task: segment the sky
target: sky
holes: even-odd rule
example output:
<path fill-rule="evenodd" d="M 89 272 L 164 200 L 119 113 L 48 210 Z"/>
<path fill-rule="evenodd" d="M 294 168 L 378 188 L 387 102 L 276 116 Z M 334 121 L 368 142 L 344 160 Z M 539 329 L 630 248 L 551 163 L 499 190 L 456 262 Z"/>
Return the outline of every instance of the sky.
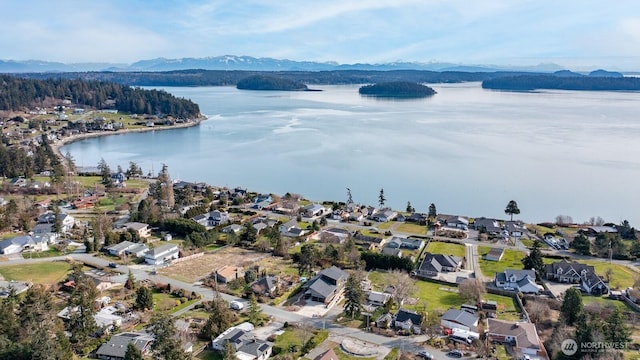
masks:
<path fill-rule="evenodd" d="M 4 25 L 0 37 L 0 60 L 42 60 L 68 63 L 101 62 L 128 64 L 145 59 L 241 55 L 305 61 L 330 61 L 339 63 L 444 62 L 460 64 L 534 65 L 541 63 L 554 63 L 575 70 L 603 67 L 614 70 L 640 70 L 640 2 L 633 0 L 596 1 L 592 0 L 319 0 L 312 1 L 292 0 L 118 0 L 102 1 L 0 0 L 0 22 Z"/>

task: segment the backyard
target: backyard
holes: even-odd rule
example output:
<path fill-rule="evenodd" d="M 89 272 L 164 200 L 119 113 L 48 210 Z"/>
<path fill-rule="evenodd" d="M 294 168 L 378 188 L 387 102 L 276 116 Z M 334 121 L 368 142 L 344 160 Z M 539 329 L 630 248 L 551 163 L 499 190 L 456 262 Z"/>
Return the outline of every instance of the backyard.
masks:
<path fill-rule="evenodd" d="M 482 273 L 487 277 L 494 278 L 496 273 L 501 273 L 508 269 L 523 269 L 522 259 L 527 255 L 521 251 L 510 249 L 505 249 L 504 253 L 500 261 L 496 261 L 486 260 L 485 257 L 491 249 L 491 247 L 483 246 L 478 246 L 479 259 L 479 263 Z"/>
<path fill-rule="evenodd" d="M 449 255 L 452 255 L 460 257 L 465 257 L 465 246 L 461 244 L 433 241 L 431 241 L 425 250 L 430 253 Z"/>

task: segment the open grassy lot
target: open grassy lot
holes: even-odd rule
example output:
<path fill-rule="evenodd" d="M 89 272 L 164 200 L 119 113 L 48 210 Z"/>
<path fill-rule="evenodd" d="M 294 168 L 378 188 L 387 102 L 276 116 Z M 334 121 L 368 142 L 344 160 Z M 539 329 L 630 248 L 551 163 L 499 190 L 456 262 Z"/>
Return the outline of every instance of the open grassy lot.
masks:
<path fill-rule="evenodd" d="M 44 262 L 40 263 L 34 263 L 18 265 L 4 266 L 0 266 L 0 274 L 7 280 L 26 281 L 30 281 L 34 283 L 51 284 L 55 283 L 64 279 L 70 269 L 70 265 L 65 262 Z"/>
<path fill-rule="evenodd" d="M 511 249 L 505 249 L 504 255 L 500 261 L 494 261 L 486 260 L 485 256 L 491 249 L 491 247 L 483 246 L 478 246 L 478 252 L 480 256 L 479 261 L 480 267 L 483 274 L 488 277 L 494 277 L 496 273 L 502 272 L 506 269 L 522 269 L 523 267 L 521 260 L 527 255 L 523 252 Z"/>
<path fill-rule="evenodd" d="M 426 250 L 428 252 L 448 255 L 452 255 L 460 257 L 465 257 L 465 246 L 461 244 L 450 243 L 434 241 L 431 241 L 428 246 Z"/>
<path fill-rule="evenodd" d="M 153 292 L 154 307 L 154 311 L 165 311 L 169 310 L 171 313 L 176 312 L 198 301 L 198 299 L 184 302 L 185 303 L 181 302 L 179 298 L 170 294 L 158 292 Z"/>
<path fill-rule="evenodd" d="M 423 225 L 419 225 L 414 223 L 398 223 L 398 226 L 394 227 L 393 231 L 394 230 L 400 232 L 409 233 L 419 235 L 426 235 L 427 229 L 427 227 Z"/>

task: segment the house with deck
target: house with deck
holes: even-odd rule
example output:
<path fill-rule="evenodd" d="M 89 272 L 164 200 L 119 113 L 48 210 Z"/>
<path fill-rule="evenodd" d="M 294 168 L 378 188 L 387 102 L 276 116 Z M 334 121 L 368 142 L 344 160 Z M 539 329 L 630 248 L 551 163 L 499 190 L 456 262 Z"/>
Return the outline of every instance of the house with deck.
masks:
<path fill-rule="evenodd" d="M 341 300 L 344 289 L 344 286 L 349 275 L 341 269 L 335 266 L 319 271 L 317 275 L 305 283 L 302 288 L 304 292 L 303 294 L 304 298 L 313 301 L 323 303 L 327 307 L 331 307 Z"/>

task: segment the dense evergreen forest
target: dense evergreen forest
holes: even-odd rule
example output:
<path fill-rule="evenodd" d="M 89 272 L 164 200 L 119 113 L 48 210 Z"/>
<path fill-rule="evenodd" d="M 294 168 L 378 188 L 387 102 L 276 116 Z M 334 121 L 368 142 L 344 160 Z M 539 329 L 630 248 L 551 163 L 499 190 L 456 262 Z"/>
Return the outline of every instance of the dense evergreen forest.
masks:
<path fill-rule="evenodd" d="M 524 73 L 502 72 L 479 72 L 475 73 L 467 72 L 442 72 L 411 70 L 383 71 L 344 70 L 332 71 L 284 71 L 272 72 L 250 71 L 193 70 L 181 70 L 179 71 L 155 72 L 85 72 L 63 73 L 30 73 L 16 74 L 16 76 L 41 79 L 54 78 L 79 79 L 116 82 L 133 86 L 237 86 L 238 82 L 253 75 L 265 75 L 298 82 L 309 85 L 326 85 L 359 84 L 399 81 L 407 81 L 419 83 L 450 83 L 480 81 L 496 77 L 513 75 Z"/>
<path fill-rule="evenodd" d="M 238 81 L 237 88 L 243 90 L 271 90 L 294 91 L 308 90 L 307 86 L 300 82 L 287 79 L 261 75 L 253 75 Z"/>
<path fill-rule="evenodd" d="M 526 91 L 541 89 L 566 90 L 614 91 L 636 91 L 640 90 L 640 78 L 632 77 L 627 77 L 567 76 L 545 75 L 521 75 L 517 76 L 504 77 L 484 80 L 481 86 L 486 89 Z"/>
<path fill-rule="evenodd" d="M 410 82 L 387 82 L 364 86 L 360 87 L 359 92 L 362 95 L 381 97 L 408 98 L 414 98 L 427 97 L 436 94 L 436 91 L 429 87 L 421 84 Z"/>
<path fill-rule="evenodd" d="M 43 77 L 39 79 L 34 79 L 5 75 L 1 75 L 0 80 L 0 110 L 22 110 L 37 106 L 42 106 L 48 100 L 69 100 L 77 106 L 85 106 L 98 109 L 111 108 L 127 113 L 146 114 L 160 114 L 169 115 L 180 118 L 197 118 L 200 114 L 199 106 L 189 100 L 177 98 L 165 91 L 157 90 L 145 90 L 111 82 L 60 77 Z"/>

